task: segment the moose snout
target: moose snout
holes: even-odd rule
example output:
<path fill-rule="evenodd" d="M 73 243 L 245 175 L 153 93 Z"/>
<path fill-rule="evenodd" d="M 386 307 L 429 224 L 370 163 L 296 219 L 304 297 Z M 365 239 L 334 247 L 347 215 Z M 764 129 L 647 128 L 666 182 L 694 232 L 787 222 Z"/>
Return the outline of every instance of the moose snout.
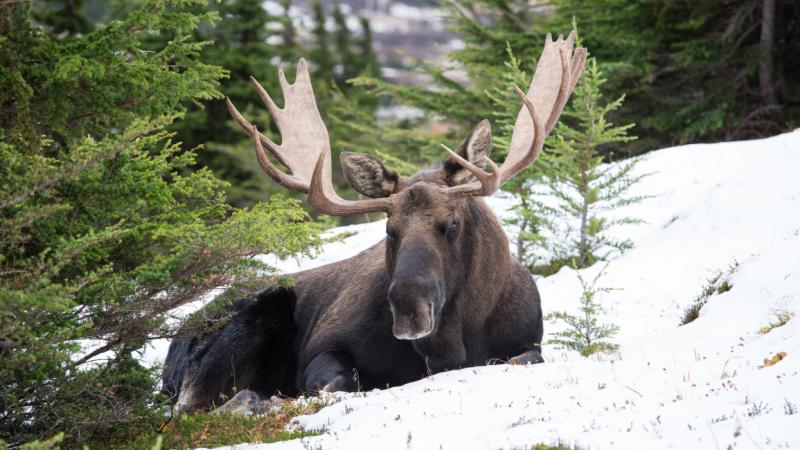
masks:
<path fill-rule="evenodd" d="M 430 282 L 418 283 L 392 283 L 389 290 L 390 306 L 393 318 L 393 334 L 397 339 L 406 340 L 413 340 L 427 336 L 434 330 L 436 310 L 434 301 L 440 297 L 440 290 L 437 283 Z"/>
<path fill-rule="evenodd" d="M 404 303 L 410 303 L 409 307 L 400 309 L 391 304 L 391 308 L 393 317 L 393 334 L 397 339 L 404 340 L 415 340 L 427 336 L 433 331 L 434 325 L 434 309 L 431 301 L 423 298 L 410 302 Z"/>

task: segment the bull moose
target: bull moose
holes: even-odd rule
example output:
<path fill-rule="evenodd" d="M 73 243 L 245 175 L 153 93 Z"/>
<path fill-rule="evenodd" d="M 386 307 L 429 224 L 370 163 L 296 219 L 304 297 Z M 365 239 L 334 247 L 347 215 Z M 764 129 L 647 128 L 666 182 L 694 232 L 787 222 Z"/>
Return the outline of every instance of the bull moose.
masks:
<path fill-rule="evenodd" d="M 237 123 L 251 136 L 260 167 L 275 181 L 286 188 L 307 194 L 308 203 L 322 213 L 338 216 L 380 211 L 387 214 L 386 238 L 350 259 L 290 275 L 293 287 L 269 287 L 252 298 L 234 302 L 230 320 L 219 330 L 172 341 L 163 374 L 163 388 L 181 410 L 203 409 L 231 395 L 237 389 L 251 389 L 262 395 L 380 388 L 403 384 L 436 372 L 485 364 L 491 360 L 541 363 L 542 316 L 539 293 L 530 273 L 509 254 L 509 243 L 497 219 L 481 197 L 488 196 L 538 158 L 546 135 L 552 131 L 583 69 L 587 50 L 573 47 L 574 31 L 565 39 L 548 36 L 527 94 L 515 87 L 521 103 L 505 161 L 498 167 L 489 157 L 492 142 L 489 121 L 481 121 L 455 151 L 443 146 L 450 155 L 440 168 L 424 170 L 410 177 L 401 177 L 370 155 L 341 152 L 341 167 L 350 185 L 366 199 L 344 200 L 334 190 L 331 177 L 331 150 L 327 130 L 317 108 L 305 60 L 299 61 L 295 83 L 289 84 L 282 72 L 278 75 L 285 104 L 281 109 L 255 79 L 251 81 L 276 122 L 283 140 L 279 146 L 263 135 L 227 100 L 227 107 Z M 273 164 L 263 148 L 291 172 L 284 173 Z"/>

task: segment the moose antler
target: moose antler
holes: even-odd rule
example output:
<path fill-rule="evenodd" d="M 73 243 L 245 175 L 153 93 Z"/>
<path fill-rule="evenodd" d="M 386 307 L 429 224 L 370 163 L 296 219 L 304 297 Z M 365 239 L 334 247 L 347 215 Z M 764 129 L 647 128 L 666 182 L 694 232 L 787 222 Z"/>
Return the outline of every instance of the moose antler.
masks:
<path fill-rule="evenodd" d="M 493 172 L 488 172 L 460 156 L 445 146 L 443 146 L 456 161 L 476 177 L 476 181 L 447 188 L 446 193 L 479 196 L 487 196 L 493 193 L 503 184 L 508 181 L 535 161 L 541 152 L 545 138 L 553 129 L 583 70 L 587 55 L 586 48 L 578 48 L 573 52 L 575 33 L 573 30 L 565 40 L 561 35 L 555 42 L 550 34 L 547 35 L 545 45 L 527 95 L 515 86 L 516 92 L 524 104 L 517 116 L 506 159 L 500 167 L 486 158 Z M 548 114 L 546 122 L 542 123 L 540 113 Z"/>
<path fill-rule="evenodd" d="M 256 127 L 243 117 L 227 97 L 226 101 L 228 109 L 235 120 L 252 138 L 258 162 L 264 171 L 278 183 L 292 190 L 308 194 L 308 202 L 321 212 L 331 215 L 348 215 L 368 212 L 387 211 L 389 207 L 389 198 L 370 199 L 353 201 L 345 200 L 337 195 L 332 184 L 331 163 L 331 152 L 329 136 L 317 107 L 306 62 L 302 58 L 297 65 L 297 74 L 294 84 L 289 84 L 282 70 L 279 73 L 279 80 L 285 103 L 283 108 L 279 108 L 266 91 L 255 79 L 251 77 L 252 82 L 276 123 L 282 138 L 281 144 L 277 145 L 258 131 Z M 283 165 L 289 169 L 291 175 L 287 174 L 275 167 L 264 151 L 264 146 Z"/>
<path fill-rule="evenodd" d="M 242 116 L 230 100 L 226 98 L 227 107 L 235 120 L 252 138 L 258 162 L 264 171 L 278 183 L 292 190 L 308 194 L 308 202 L 322 213 L 339 216 L 369 212 L 388 211 L 391 204 L 391 197 L 367 199 L 352 201 L 343 199 L 337 195 L 332 184 L 330 143 L 328 133 L 317 107 L 306 62 L 303 58 L 298 63 L 295 83 L 289 84 L 283 72 L 279 71 L 279 80 L 285 103 L 280 109 L 261 85 L 251 76 L 252 82 L 275 121 L 283 139 L 279 146 L 259 132 L 256 127 Z M 548 33 L 545 45 L 527 95 L 516 87 L 516 91 L 524 105 L 517 117 L 506 161 L 499 167 L 488 159 L 492 172 L 488 172 L 466 160 L 448 148 L 444 147 L 454 159 L 476 177 L 477 181 L 451 187 L 444 190 L 449 194 L 481 196 L 490 195 L 502 185 L 535 161 L 542 149 L 545 136 L 552 131 L 584 67 L 587 52 L 584 48 L 572 49 L 576 34 L 572 32 L 565 40 L 560 36 L 555 42 Z M 286 173 L 275 167 L 265 152 L 264 147 L 283 165 L 292 173 Z M 548 113 L 546 122 L 541 122 L 540 113 Z"/>

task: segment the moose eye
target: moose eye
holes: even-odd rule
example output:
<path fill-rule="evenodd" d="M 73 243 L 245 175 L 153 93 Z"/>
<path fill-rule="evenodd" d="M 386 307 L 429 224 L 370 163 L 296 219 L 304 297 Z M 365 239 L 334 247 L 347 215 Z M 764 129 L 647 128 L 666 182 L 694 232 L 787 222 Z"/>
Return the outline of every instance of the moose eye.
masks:
<path fill-rule="evenodd" d="M 396 240 L 397 235 L 395 231 L 387 227 L 386 233 L 387 237 L 387 240 L 391 242 Z"/>
<path fill-rule="evenodd" d="M 452 241 L 457 235 L 459 227 L 459 223 L 458 220 L 454 220 L 451 224 L 447 230 L 447 237 L 448 241 L 452 242 Z"/>

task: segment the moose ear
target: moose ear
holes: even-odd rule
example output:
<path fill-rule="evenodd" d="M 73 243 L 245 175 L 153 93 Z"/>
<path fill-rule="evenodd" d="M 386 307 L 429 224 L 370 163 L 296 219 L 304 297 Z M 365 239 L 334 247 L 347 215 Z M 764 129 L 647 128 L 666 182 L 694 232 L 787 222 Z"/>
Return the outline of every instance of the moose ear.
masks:
<path fill-rule="evenodd" d="M 361 194 L 372 198 L 387 197 L 393 193 L 397 185 L 399 178 L 395 172 L 388 169 L 380 162 L 372 156 L 366 154 L 351 152 L 340 152 L 340 161 L 343 172 L 352 188 Z"/>
<path fill-rule="evenodd" d="M 491 150 L 491 127 L 488 120 L 484 120 L 479 123 L 461 143 L 458 148 L 457 153 L 462 157 L 479 167 L 483 167 L 485 159 L 489 157 Z M 470 172 L 464 168 L 455 160 L 450 156 L 443 165 L 443 169 L 448 186 L 455 186 L 469 181 L 472 176 Z"/>

